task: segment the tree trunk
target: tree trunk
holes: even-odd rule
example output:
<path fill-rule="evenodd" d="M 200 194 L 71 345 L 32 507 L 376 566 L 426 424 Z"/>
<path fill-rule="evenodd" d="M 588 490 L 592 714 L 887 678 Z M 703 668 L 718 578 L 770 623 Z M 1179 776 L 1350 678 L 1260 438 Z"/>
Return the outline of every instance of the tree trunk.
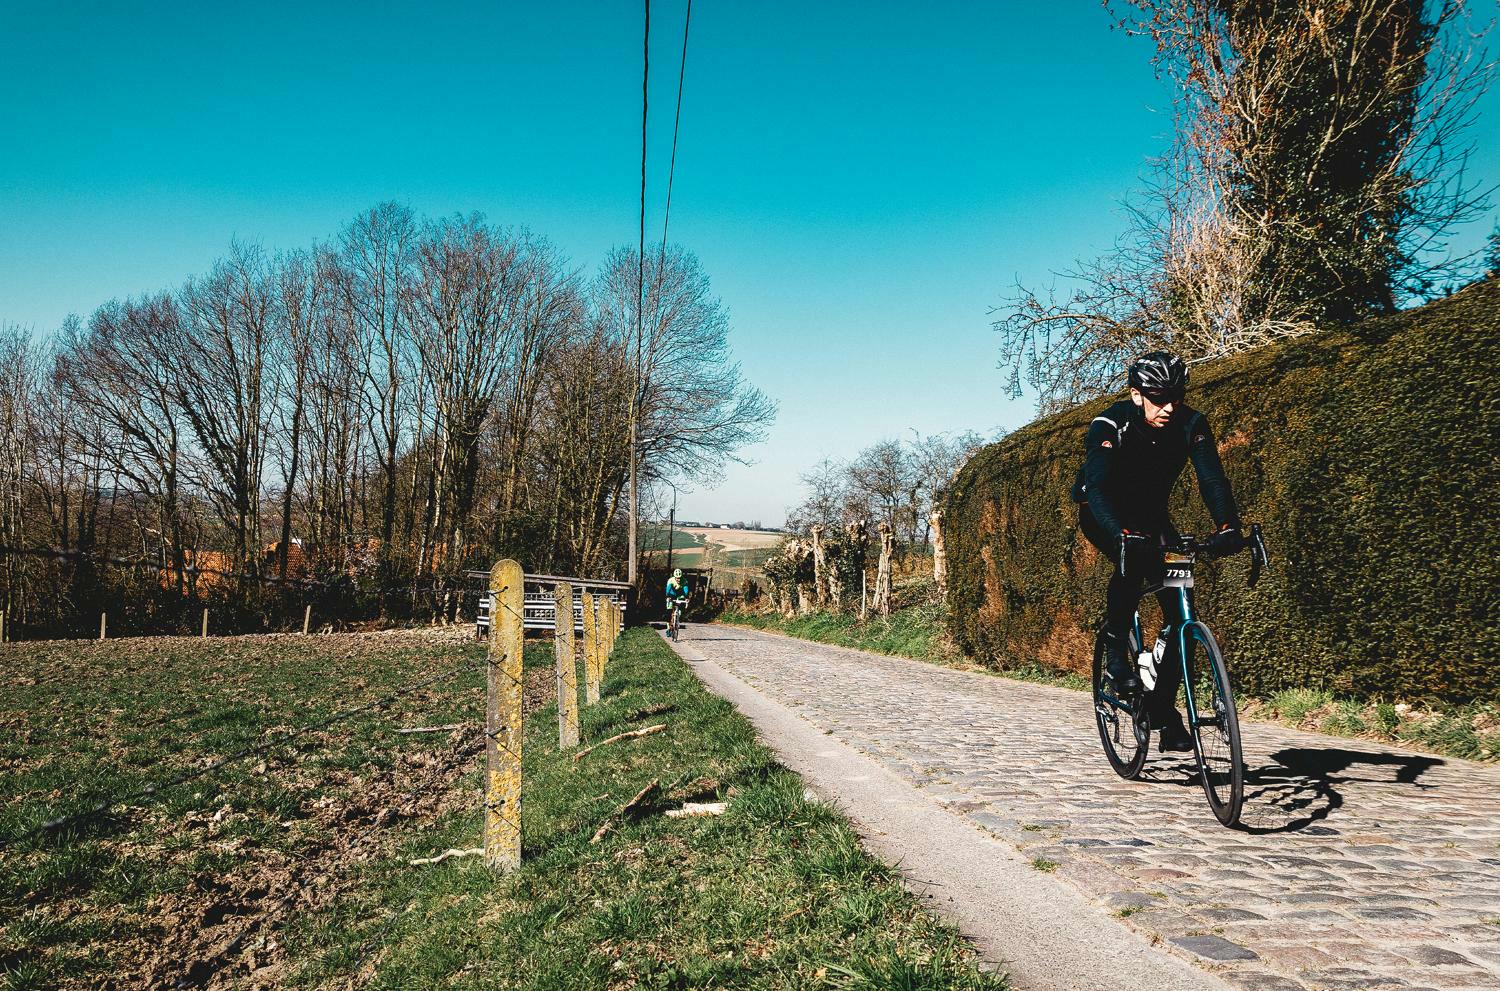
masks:
<path fill-rule="evenodd" d="M 874 609 L 882 615 L 889 615 L 891 608 L 891 567 L 894 539 L 893 529 L 883 520 L 879 528 L 881 547 L 878 565 L 873 605 Z"/>
<path fill-rule="evenodd" d="M 946 554 L 942 522 L 943 514 L 940 509 L 934 509 L 929 517 L 931 538 L 933 549 L 933 569 L 939 600 L 946 599 L 947 581 L 947 569 Z"/>

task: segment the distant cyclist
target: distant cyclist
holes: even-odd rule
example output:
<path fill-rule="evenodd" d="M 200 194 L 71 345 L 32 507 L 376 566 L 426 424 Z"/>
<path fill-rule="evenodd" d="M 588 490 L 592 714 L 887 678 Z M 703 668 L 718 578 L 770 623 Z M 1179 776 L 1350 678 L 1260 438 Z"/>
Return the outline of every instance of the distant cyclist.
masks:
<path fill-rule="evenodd" d="M 1163 565 L 1162 543 L 1179 535 L 1168 515 L 1168 498 L 1187 461 L 1192 461 L 1202 499 L 1219 529 L 1211 549 L 1217 554 L 1235 553 L 1245 545 L 1238 513 L 1207 419 L 1184 402 L 1190 373 L 1181 358 L 1161 350 L 1138 357 L 1128 369 L 1129 399 L 1115 403 L 1090 423 L 1086 436 L 1086 455 L 1071 494 L 1079 507 L 1079 525 L 1086 538 L 1115 564 L 1106 595 L 1106 665 L 1116 691 L 1125 694 L 1139 690 L 1135 659 L 1128 656 L 1127 645 L 1138 593 L 1144 582 L 1161 578 Z M 1180 663 L 1158 664 L 1158 681 L 1148 699 L 1150 725 L 1160 728 L 1162 751 L 1189 751 L 1193 745 L 1174 702 L 1181 679 Z M 1180 620 L 1180 597 L 1177 589 L 1164 589 L 1156 594 L 1166 623 Z"/>
<path fill-rule="evenodd" d="M 685 610 L 689 597 L 689 587 L 685 580 L 681 569 L 675 569 L 672 576 L 668 580 L 665 587 L 665 599 L 670 621 L 677 619 L 677 610 Z"/>

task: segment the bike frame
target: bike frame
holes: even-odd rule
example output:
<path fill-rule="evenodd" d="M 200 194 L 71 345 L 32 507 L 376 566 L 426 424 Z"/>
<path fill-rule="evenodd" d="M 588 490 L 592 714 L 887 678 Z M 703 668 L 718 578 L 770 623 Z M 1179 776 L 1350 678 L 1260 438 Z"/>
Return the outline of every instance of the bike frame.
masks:
<path fill-rule="evenodd" d="M 1182 685 L 1191 686 L 1187 660 L 1186 643 L 1189 630 L 1193 630 L 1200 642 L 1207 642 L 1212 634 L 1196 616 L 1192 597 L 1187 594 L 1193 586 L 1193 568 L 1197 557 L 1190 552 L 1185 555 L 1168 555 L 1181 557 L 1185 556 L 1187 560 L 1165 561 L 1166 576 L 1162 581 L 1149 585 L 1138 596 L 1138 602 L 1167 588 L 1176 588 L 1180 598 L 1180 620 L 1168 626 L 1168 637 L 1175 635 L 1178 648 L 1178 659 L 1182 672 Z M 1199 721 L 1191 687 L 1185 693 L 1190 727 L 1215 724 L 1217 720 Z M 1133 618 L 1136 641 L 1144 651 L 1145 645 L 1138 609 Z"/>

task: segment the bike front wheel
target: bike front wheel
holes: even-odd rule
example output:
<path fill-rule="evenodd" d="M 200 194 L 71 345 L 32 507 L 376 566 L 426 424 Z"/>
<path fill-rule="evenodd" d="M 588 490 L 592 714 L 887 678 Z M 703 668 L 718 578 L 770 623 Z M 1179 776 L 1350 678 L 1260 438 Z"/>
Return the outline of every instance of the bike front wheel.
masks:
<path fill-rule="evenodd" d="M 1117 697 L 1107 677 L 1104 635 L 1102 630 L 1095 640 L 1093 663 L 1093 701 L 1097 726 L 1105 754 L 1112 767 L 1123 779 L 1136 779 L 1144 766 L 1149 750 L 1149 721 L 1140 697 L 1125 699 Z M 1130 657 L 1135 657 L 1138 651 L 1133 632 L 1127 645 Z"/>
<path fill-rule="evenodd" d="M 1231 681 L 1221 652 L 1211 632 L 1200 623 L 1194 623 L 1183 633 L 1186 651 L 1184 691 L 1190 693 L 1189 722 L 1202 785 L 1212 811 L 1223 825 L 1237 825 L 1242 809 L 1244 792 L 1244 772 L 1240 732 Z"/>

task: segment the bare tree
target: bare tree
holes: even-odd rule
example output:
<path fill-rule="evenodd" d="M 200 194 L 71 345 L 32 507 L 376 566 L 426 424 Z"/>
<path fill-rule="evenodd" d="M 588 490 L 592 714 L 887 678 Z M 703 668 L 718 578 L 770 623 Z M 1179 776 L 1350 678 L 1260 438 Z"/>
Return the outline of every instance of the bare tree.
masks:
<path fill-rule="evenodd" d="M 412 360 L 409 329 L 414 278 L 416 222 L 409 208 L 387 201 L 365 212 L 344 228 L 340 238 L 342 297 L 365 353 L 361 367 L 366 401 L 372 414 L 376 438 L 375 454 L 383 479 L 379 536 L 381 561 L 386 578 L 392 573 L 401 445 L 406 436 L 406 395 Z"/>
<path fill-rule="evenodd" d="M 67 401 L 81 412 L 73 438 L 58 438 L 63 447 L 84 447 L 92 457 L 107 463 L 152 503 L 162 565 L 172 564 L 180 587 L 185 580 L 186 549 L 183 497 L 187 427 L 178 392 L 180 315 L 177 300 L 167 292 L 133 301 L 108 303 L 95 312 L 86 328 L 71 320 L 62 331 L 56 363 L 58 381 Z M 69 486 L 60 483 L 56 489 L 62 547 L 69 546 Z M 59 453 L 59 471 L 71 455 Z"/>
<path fill-rule="evenodd" d="M 1011 393 L 1031 385 L 1045 411 L 1118 386 L 1125 359 L 1152 346 L 1169 347 L 1194 359 L 1207 359 L 1370 314 L 1389 312 L 1407 300 L 1429 298 L 1471 274 L 1475 258 L 1450 254 L 1448 236 L 1483 210 L 1489 194 L 1466 174 L 1475 105 L 1492 75 L 1460 0 L 1279 0 L 1234 5 L 1211 0 L 1126 0 L 1118 23 L 1156 43 L 1156 69 L 1177 84 L 1177 138 L 1172 150 L 1155 163 L 1144 205 L 1132 210 L 1130 228 L 1110 254 L 1066 272 L 1070 292 L 1043 292 L 1020 287 L 996 312 Z"/>
<path fill-rule="evenodd" d="M 271 426 L 277 400 L 270 363 L 278 347 L 274 314 L 276 291 L 260 249 L 236 243 L 225 261 L 218 263 L 206 278 L 191 280 L 180 293 L 181 329 L 173 343 L 175 400 L 192 429 L 200 460 L 200 481 L 232 535 L 232 554 L 238 567 L 253 575 L 259 571 L 261 494 Z"/>
<path fill-rule="evenodd" d="M 643 473 L 647 479 L 672 476 L 701 480 L 716 478 L 726 461 L 742 460 L 742 449 L 763 439 L 776 411 L 775 403 L 744 380 L 738 363 L 733 361 L 728 338 L 728 315 L 719 300 L 712 296 L 709 281 L 695 255 L 675 245 L 645 260 L 644 342 L 638 386 L 639 438 Z M 636 293 L 637 255 L 633 250 L 618 249 L 607 258 L 595 295 L 597 309 L 623 346 L 633 339 L 638 297 Z"/>

